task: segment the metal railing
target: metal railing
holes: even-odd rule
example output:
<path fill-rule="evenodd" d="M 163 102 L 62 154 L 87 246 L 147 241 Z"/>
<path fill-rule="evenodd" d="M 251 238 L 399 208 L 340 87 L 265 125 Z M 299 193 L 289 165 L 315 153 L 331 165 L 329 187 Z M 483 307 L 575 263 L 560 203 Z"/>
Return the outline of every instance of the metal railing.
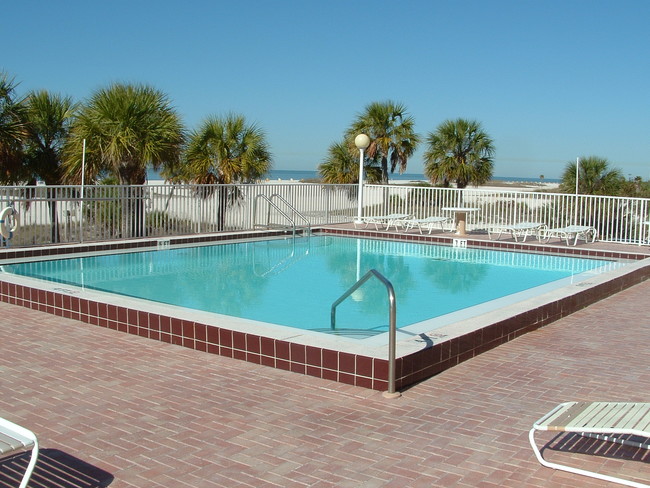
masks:
<path fill-rule="evenodd" d="M 332 304 L 331 309 L 331 329 L 336 330 L 336 310 L 339 304 L 349 297 L 368 280 L 374 276 L 385 286 L 388 294 L 389 306 L 389 328 L 388 373 L 388 391 L 383 395 L 389 398 L 395 398 L 401 396 L 396 390 L 396 311 L 396 299 L 394 289 L 392 283 L 379 272 L 372 268 Z"/>
<path fill-rule="evenodd" d="M 307 231 L 307 235 L 311 235 L 311 226 L 310 222 L 303 214 L 287 201 L 280 194 L 273 194 L 269 197 L 263 194 L 259 194 L 255 197 L 253 209 L 253 228 L 260 228 L 268 229 L 277 228 L 287 228 L 288 223 L 295 238 L 297 227 L 296 217 L 302 222 Z M 266 215 L 266 223 L 259 223 L 257 218 L 260 200 L 267 202 Z M 272 220 L 271 213 L 273 209 L 285 219 L 280 222 Z M 272 200 L 277 200 L 285 206 L 286 211 L 281 208 Z"/>
<path fill-rule="evenodd" d="M 55 243 L 73 243 L 147 237 L 164 237 L 254 229 L 255 196 L 262 194 L 270 200 L 274 194 L 288 203 L 314 226 L 350 222 L 357 216 L 358 185 L 337 185 L 302 183 L 261 183 L 244 185 L 190 185 L 156 184 L 137 186 L 86 186 L 82 203 L 80 186 L 0 186 L 0 209 L 12 204 L 20 215 L 20 226 L 9 240 L 0 241 L 3 246 L 37 246 Z M 548 193 L 529 191 L 495 190 L 467 188 L 463 189 L 386 185 L 365 185 L 364 190 L 363 214 L 367 216 L 406 213 L 418 218 L 448 214 L 441 208 L 462 206 L 477 207 L 479 211 L 468 214 L 467 229 L 475 233 L 495 225 L 537 221 L 554 228 L 573 224 L 590 225 L 598 229 L 598 239 L 606 242 L 641 243 L 648 241 L 649 199 Z M 280 221 L 282 214 L 271 205 L 269 219 Z"/>
<path fill-rule="evenodd" d="M 632 243 L 640 244 L 648 240 L 648 222 L 650 218 L 649 198 L 641 198 L 582 195 L 528 191 L 495 190 L 475 188 L 458 189 L 446 188 L 369 185 L 364 188 L 364 203 L 365 215 L 384 215 L 392 213 L 407 213 L 419 218 L 435 215 L 447 215 L 441 208 L 463 206 L 479 208 L 478 212 L 467 213 L 467 231 L 485 230 L 491 226 L 521 222 L 540 222 L 552 229 L 576 224 L 594 226 L 598 231 L 598 239 L 607 242 Z"/>
<path fill-rule="evenodd" d="M 56 243 L 72 243 L 113 240 L 143 237 L 166 237 L 228 231 L 250 230 L 254 228 L 254 200 L 256 195 L 262 194 L 269 198 L 274 194 L 288 202 L 312 225 L 334 224 L 350 221 L 356 207 L 356 189 L 351 185 L 266 184 L 245 185 L 174 185 L 170 184 L 129 186 L 86 186 L 82 203 L 80 186 L 8 186 L 0 187 L 0 209 L 12 204 L 19 213 L 21 226 L 10 240 L 0 241 L 3 246 L 37 246 Z M 270 218 L 277 222 L 281 217 L 278 208 L 272 208 Z"/>

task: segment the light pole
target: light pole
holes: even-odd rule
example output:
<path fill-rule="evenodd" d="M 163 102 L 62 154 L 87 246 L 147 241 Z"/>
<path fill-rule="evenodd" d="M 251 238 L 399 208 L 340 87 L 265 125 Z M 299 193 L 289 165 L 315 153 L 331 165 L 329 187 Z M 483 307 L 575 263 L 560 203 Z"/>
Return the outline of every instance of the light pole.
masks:
<path fill-rule="evenodd" d="M 362 223 L 363 190 L 363 182 L 364 172 L 363 168 L 364 154 L 364 150 L 368 147 L 370 143 L 370 139 L 367 135 L 362 133 L 356 136 L 354 141 L 356 146 L 360 151 L 359 168 L 359 175 L 358 198 L 358 213 L 356 223 Z"/>
<path fill-rule="evenodd" d="M 575 225 L 578 225 L 578 206 L 579 184 L 579 174 L 580 162 L 580 158 L 578 157 L 576 161 L 576 178 L 575 176 L 576 181 L 575 196 L 574 222 Z"/>

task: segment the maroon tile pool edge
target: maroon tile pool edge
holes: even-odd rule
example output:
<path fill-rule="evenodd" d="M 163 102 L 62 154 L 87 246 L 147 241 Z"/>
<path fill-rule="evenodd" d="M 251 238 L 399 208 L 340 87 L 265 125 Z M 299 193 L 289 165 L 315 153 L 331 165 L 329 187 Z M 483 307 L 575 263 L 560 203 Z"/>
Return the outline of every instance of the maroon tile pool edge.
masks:
<path fill-rule="evenodd" d="M 386 390 L 388 383 L 388 360 L 295 343 L 165 315 L 147 312 L 91 300 L 66 294 L 13 283 L 2 280 L 0 284 L 0 300 L 9 303 L 115 330 L 198 350 L 285 370 L 377 390 Z M 457 337 L 427 346 L 416 352 L 396 358 L 396 388 L 402 389 L 526 333 L 548 324 L 650 277 L 650 264 L 556 301 L 524 312 Z M 155 249 L 160 239 L 146 239 L 132 242 L 81 245 L 62 248 L 51 247 L 0 251 L 0 260 L 123 249 Z M 449 243 L 450 239 L 433 236 L 357 231 L 352 229 L 322 228 L 322 232 L 343 235 L 360 235 L 366 237 L 401 239 L 420 242 Z M 282 232 L 272 232 L 169 238 L 170 245 L 201 243 L 254 237 L 280 235 Z M 573 248 L 560 248 L 565 253 L 604 258 L 639 259 L 648 257 L 639 253 L 585 250 Z M 540 247 L 533 244 L 517 245 L 507 242 L 470 240 L 467 245 L 475 247 L 518 250 L 528 252 L 540 251 Z"/>

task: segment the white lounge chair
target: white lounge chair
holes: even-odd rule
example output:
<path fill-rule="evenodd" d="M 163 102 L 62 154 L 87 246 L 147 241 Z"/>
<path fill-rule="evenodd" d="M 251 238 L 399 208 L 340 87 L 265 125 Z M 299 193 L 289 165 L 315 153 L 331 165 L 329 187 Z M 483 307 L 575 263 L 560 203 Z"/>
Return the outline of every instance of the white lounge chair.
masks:
<path fill-rule="evenodd" d="M 566 241 L 567 245 L 576 245 L 579 240 L 584 240 L 586 243 L 595 241 L 597 236 L 597 231 L 595 227 L 591 226 L 571 225 L 561 228 L 545 229 L 540 235 L 540 241 L 548 242 L 553 237 L 561 239 Z"/>
<path fill-rule="evenodd" d="M 404 226 L 405 230 L 410 230 L 417 227 L 421 235 L 424 230 L 428 230 L 429 235 L 435 227 L 439 227 L 443 232 L 445 231 L 444 224 L 451 221 L 449 217 L 435 216 L 419 219 L 403 219 L 400 223 Z"/>
<path fill-rule="evenodd" d="M 20 488 L 26 488 L 36 463 L 38 456 L 38 442 L 34 433 L 27 429 L 0 417 L 0 457 L 4 457 L 22 451 L 32 449 L 31 458 L 21 481 Z"/>
<path fill-rule="evenodd" d="M 650 435 L 650 403 L 592 402 L 567 402 L 557 406 L 535 423 L 529 434 L 530 443 L 539 462 L 544 466 L 587 476 L 628 486 L 639 487 L 648 487 L 649 485 L 573 467 L 550 462 L 545 460 L 535 442 L 534 435 L 536 431 L 571 432 L 605 441 L 633 446 L 637 448 L 650 449 L 647 439 Z M 632 440 L 628 436 L 638 436 L 646 441 Z"/>
<path fill-rule="evenodd" d="M 360 222 L 358 221 L 353 222 L 356 228 L 358 224 L 359 225 L 364 225 L 364 228 L 366 228 L 370 225 L 374 225 L 377 231 L 381 227 L 385 226 L 385 230 L 389 230 L 393 225 L 397 230 L 397 226 L 400 225 L 400 222 L 411 217 L 409 214 L 399 213 L 395 213 L 387 215 L 379 216 L 370 216 L 362 217 Z"/>
<path fill-rule="evenodd" d="M 547 227 L 545 224 L 537 222 L 522 222 L 511 225 L 500 225 L 488 227 L 488 235 L 491 240 L 494 233 L 496 236 L 497 241 L 504 232 L 509 233 L 517 243 L 520 237 L 524 243 L 528 236 L 535 236 L 539 239 Z"/>

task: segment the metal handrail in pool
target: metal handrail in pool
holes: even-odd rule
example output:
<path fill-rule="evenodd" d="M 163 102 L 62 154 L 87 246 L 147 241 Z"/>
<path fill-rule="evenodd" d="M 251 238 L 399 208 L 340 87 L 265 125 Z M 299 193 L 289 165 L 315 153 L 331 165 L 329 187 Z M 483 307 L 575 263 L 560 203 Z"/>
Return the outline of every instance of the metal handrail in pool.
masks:
<path fill-rule="evenodd" d="M 332 304 L 331 311 L 331 327 L 334 331 L 336 327 L 336 307 L 351 295 L 368 280 L 373 276 L 380 280 L 385 286 L 388 292 L 389 306 L 389 324 L 388 381 L 388 389 L 383 395 L 387 398 L 396 398 L 402 395 L 396 391 L 395 384 L 396 338 L 396 300 L 393 286 L 391 282 L 375 269 L 371 269 Z"/>
<path fill-rule="evenodd" d="M 296 231 L 296 223 L 293 218 L 288 215 L 273 202 L 273 198 L 275 197 L 285 204 L 292 212 L 303 220 L 306 224 L 307 230 L 307 234 L 311 236 L 311 224 L 309 220 L 284 198 L 278 194 L 273 194 L 269 197 L 260 193 L 255 197 L 253 211 L 253 223 L 254 227 L 257 227 L 256 220 L 258 199 L 261 198 L 267 201 L 269 205 L 267 216 L 267 222 L 264 227 L 268 229 L 271 227 L 270 218 L 271 207 L 275 208 L 278 212 L 288 220 L 291 224 L 294 238 Z"/>

